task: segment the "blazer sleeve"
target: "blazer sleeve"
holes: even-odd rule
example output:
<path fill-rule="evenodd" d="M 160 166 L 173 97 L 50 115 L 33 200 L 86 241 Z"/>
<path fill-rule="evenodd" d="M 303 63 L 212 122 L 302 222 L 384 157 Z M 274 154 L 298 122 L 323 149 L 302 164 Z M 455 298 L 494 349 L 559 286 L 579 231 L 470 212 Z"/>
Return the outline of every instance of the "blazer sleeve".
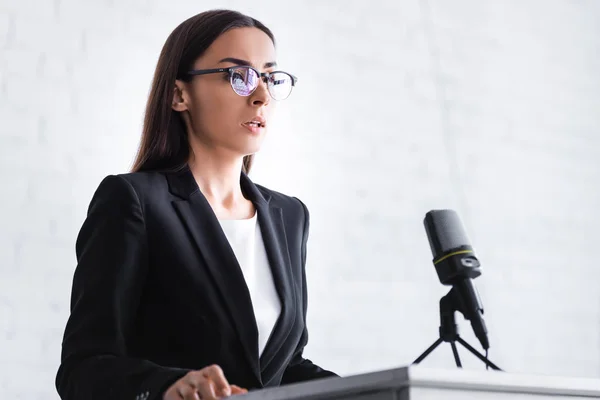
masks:
<path fill-rule="evenodd" d="M 76 246 L 77 265 L 74 273 L 71 297 L 70 316 L 67 322 L 62 343 L 61 363 L 56 376 L 56 388 L 62 400 L 98 399 L 160 399 L 169 385 L 188 372 L 188 370 L 164 367 L 143 359 L 131 357 L 128 351 L 128 339 L 132 330 L 148 267 L 148 255 L 146 229 L 141 205 L 133 186 L 121 176 L 110 175 L 101 182 L 91 201 L 86 218 L 77 237 Z"/>
<path fill-rule="evenodd" d="M 339 376 L 333 372 L 324 369 L 316 365 L 311 361 L 303 357 L 303 351 L 308 342 L 308 331 L 306 327 L 307 301 L 307 284 L 305 267 L 306 265 L 306 251 L 309 232 L 310 217 L 309 212 L 306 206 L 303 202 L 296 198 L 300 203 L 304 211 L 304 226 L 301 251 L 302 263 L 302 280 L 304 325 L 304 329 L 300 341 L 290 362 L 286 369 L 282 378 L 282 384 L 286 384 L 324 378 Z"/>

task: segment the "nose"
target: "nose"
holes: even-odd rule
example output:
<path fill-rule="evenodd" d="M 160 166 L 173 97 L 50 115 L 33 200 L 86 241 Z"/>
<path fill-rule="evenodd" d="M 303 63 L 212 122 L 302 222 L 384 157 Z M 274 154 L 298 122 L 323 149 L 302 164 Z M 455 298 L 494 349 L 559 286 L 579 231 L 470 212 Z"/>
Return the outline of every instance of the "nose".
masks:
<path fill-rule="evenodd" d="M 264 79 L 260 79 L 257 87 L 250 97 L 250 101 L 253 106 L 257 106 L 268 105 L 271 99 L 270 93 L 268 92 L 268 88 L 267 84 Z"/>

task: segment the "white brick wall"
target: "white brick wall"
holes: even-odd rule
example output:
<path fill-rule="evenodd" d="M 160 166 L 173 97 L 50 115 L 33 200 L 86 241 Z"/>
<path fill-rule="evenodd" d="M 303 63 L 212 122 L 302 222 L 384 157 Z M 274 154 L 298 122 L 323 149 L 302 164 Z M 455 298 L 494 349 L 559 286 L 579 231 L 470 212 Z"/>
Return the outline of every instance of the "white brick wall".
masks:
<path fill-rule="evenodd" d="M 306 1 L 292 5 L 281 1 L 180 1 L 176 4 L 155 0 L 0 0 L 0 399 L 57 399 L 54 383 L 74 266 L 74 241 L 92 193 L 103 176 L 128 170 L 138 141 L 143 108 L 158 53 L 169 32 L 183 19 L 211 7 L 232 7 L 260 18 L 277 33 L 280 63 L 302 79 L 294 95 L 280 107 L 277 125 L 257 160 L 253 179 L 270 187 L 301 197 L 311 209 L 312 225 L 309 253 L 310 308 L 309 319 L 311 338 L 306 355 L 344 375 L 410 364 L 437 336 L 439 298 L 449 289 L 438 284 L 422 223 L 424 213 L 433 208 L 455 208 L 461 216 L 482 261 L 485 273 L 476 282 L 485 305 L 491 343 L 491 359 L 508 371 L 599 377 L 600 369 L 600 272 L 596 264 L 600 197 L 600 2 L 593 0 L 466 0 Z M 424 361 L 424 365 L 454 368 L 449 345 L 444 345 Z M 483 365 L 464 350 L 460 350 L 465 367 L 483 369 Z M 460 330 L 470 343 L 478 344 L 464 321 Z"/>

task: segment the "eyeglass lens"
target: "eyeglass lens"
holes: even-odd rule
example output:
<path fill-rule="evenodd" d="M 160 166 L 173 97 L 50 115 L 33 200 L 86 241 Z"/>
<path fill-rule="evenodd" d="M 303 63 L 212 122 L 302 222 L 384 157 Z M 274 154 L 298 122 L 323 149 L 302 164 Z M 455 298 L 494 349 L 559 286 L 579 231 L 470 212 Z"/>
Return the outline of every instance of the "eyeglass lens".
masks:
<path fill-rule="evenodd" d="M 254 69 L 246 67 L 240 67 L 234 69 L 231 74 L 231 84 L 234 91 L 241 96 L 249 96 L 257 87 L 260 79 L 257 73 Z M 287 73 L 281 72 L 277 72 L 270 75 L 267 80 L 267 85 L 270 95 L 276 100 L 282 100 L 288 97 L 292 89 L 292 78 Z"/>

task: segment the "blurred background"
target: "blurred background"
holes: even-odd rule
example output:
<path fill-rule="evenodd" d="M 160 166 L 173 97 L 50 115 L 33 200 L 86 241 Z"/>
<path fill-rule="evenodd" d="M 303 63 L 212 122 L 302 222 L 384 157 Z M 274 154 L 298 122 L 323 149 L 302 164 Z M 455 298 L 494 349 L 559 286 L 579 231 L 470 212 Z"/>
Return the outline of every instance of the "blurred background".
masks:
<path fill-rule="evenodd" d="M 64 326 L 68 317 L 72 276 L 76 265 L 74 243 L 92 195 L 104 175 L 129 171 L 138 144 L 144 107 L 159 52 L 169 33 L 184 19 L 211 8 L 232 8 L 252 15 L 274 30 L 278 43 L 278 63 L 300 79 L 293 96 L 279 105 L 277 117 L 251 175 L 255 182 L 304 200 L 312 214 L 308 253 L 309 306 L 308 317 L 310 337 L 306 357 L 345 376 L 408 365 L 438 337 L 438 301 L 450 288 L 439 284 L 422 222 L 427 210 L 451 207 L 458 212 L 482 263 L 483 275 L 475 280 L 483 302 L 491 342 L 490 359 L 508 372 L 600 378 L 600 268 L 597 264 L 600 228 L 600 0 L 438 0 L 308 1 L 0 0 L 0 399 L 58 399 L 54 386 Z M 455 368 L 450 345 L 444 344 L 422 362 L 422 366 Z M 486 367 L 466 350 L 458 348 L 465 368 L 482 370 Z M 479 348 L 468 323 L 459 317 L 460 332 L 469 343 Z"/>

